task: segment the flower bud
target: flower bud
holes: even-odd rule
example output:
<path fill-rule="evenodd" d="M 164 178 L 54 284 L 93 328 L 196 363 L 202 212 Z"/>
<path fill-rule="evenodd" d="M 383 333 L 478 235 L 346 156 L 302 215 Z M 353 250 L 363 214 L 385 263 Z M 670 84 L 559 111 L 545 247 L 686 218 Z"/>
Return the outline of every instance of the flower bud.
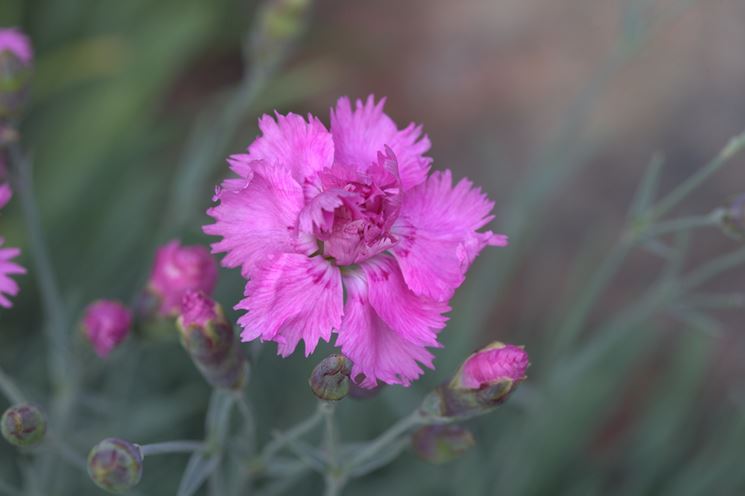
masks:
<path fill-rule="evenodd" d="M 45 436 L 47 425 L 45 415 L 36 407 L 29 404 L 21 404 L 10 407 L 6 410 L 0 420 L 0 430 L 3 436 L 7 441 L 15 446 L 22 447 L 31 447 L 40 443 Z"/>
<path fill-rule="evenodd" d="M 88 474 L 95 484 L 106 491 L 113 493 L 122 493 L 137 485 L 141 479 L 143 468 L 143 457 L 139 446 L 124 440 L 116 438 L 107 438 L 93 447 L 88 456 Z"/>
<path fill-rule="evenodd" d="M 132 319 L 130 311 L 119 302 L 110 300 L 99 300 L 86 307 L 82 323 L 83 331 L 96 353 L 102 358 L 106 358 L 111 352 L 116 347 L 126 338 L 130 331 Z"/>
<path fill-rule="evenodd" d="M 267 0 L 257 17 L 259 25 L 253 30 L 254 34 L 252 41 L 252 54 L 255 62 L 263 66 L 274 64 L 284 53 L 288 47 L 304 30 L 311 5 L 311 0 Z"/>
<path fill-rule="evenodd" d="M 528 356 L 522 347 L 495 342 L 468 357 L 449 384 L 441 385 L 426 398 L 421 408 L 423 414 L 446 419 L 472 416 L 487 412 L 503 402 L 512 391 L 526 378 L 525 373 L 529 365 Z"/>
<path fill-rule="evenodd" d="M 437 425 L 425 426 L 414 433 L 412 437 L 412 447 L 417 455 L 424 460 L 434 464 L 440 464 L 448 462 L 458 457 L 472 447 L 475 443 L 472 433 L 459 425 L 450 425 Z"/>
<path fill-rule="evenodd" d="M 181 246 L 178 240 L 174 240 L 161 247 L 157 250 L 148 286 L 151 293 L 160 300 L 159 305 L 159 314 L 164 315 L 178 315 L 181 307 L 181 301 L 185 293 L 190 290 L 202 291 L 208 295 L 212 294 L 217 280 L 217 264 L 207 248 L 203 246 Z"/>
<path fill-rule="evenodd" d="M 722 227 L 727 234 L 738 239 L 745 239 L 745 193 L 731 200 L 727 206 L 719 210 L 720 214 L 718 218 Z"/>
<path fill-rule="evenodd" d="M 228 389 L 239 389 L 243 386 L 247 368 L 246 361 L 233 328 L 224 318 L 221 307 L 203 292 L 189 291 L 182 298 L 181 315 L 177 321 L 181 342 L 204 377 L 214 387 Z"/>
<path fill-rule="evenodd" d="M 320 362 L 314 369 L 309 380 L 309 384 L 314 394 L 321 400 L 334 401 L 343 399 L 348 393 L 350 389 L 350 382 L 349 377 L 352 370 L 352 362 L 344 356 L 335 354 L 327 357 Z"/>
<path fill-rule="evenodd" d="M 19 115 L 27 99 L 32 70 L 33 53 L 29 39 L 20 30 L 13 28 L 0 29 L 0 118 L 15 117 Z"/>

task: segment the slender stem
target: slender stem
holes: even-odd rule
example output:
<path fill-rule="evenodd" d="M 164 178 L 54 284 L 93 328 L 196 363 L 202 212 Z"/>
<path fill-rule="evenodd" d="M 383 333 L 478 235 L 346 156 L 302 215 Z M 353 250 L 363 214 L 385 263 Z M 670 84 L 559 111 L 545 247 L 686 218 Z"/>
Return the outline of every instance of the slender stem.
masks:
<path fill-rule="evenodd" d="M 324 440 L 324 449 L 326 454 L 325 481 L 325 496 L 336 496 L 340 494 L 345 482 L 346 478 L 339 465 L 339 447 L 338 434 L 335 422 L 335 417 L 336 403 L 324 401 L 319 405 L 319 409 L 322 413 L 325 421 Z"/>
<path fill-rule="evenodd" d="M 690 291 L 698 287 L 707 282 L 711 279 L 728 270 L 733 269 L 745 263 L 745 247 L 739 249 L 717 258 L 693 271 L 681 281 L 681 285 L 684 291 Z"/>
<path fill-rule="evenodd" d="M 0 368 L 0 390 L 6 397 L 10 403 L 15 404 L 25 403 L 26 401 L 24 396 L 11 377 L 8 375 Z"/>
<path fill-rule="evenodd" d="M 327 461 L 328 466 L 334 469 L 338 467 L 338 435 L 335 424 L 335 411 L 336 405 L 331 402 L 323 402 L 320 406 L 324 419 L 325 428 L 324 433 L 324 449 L 326 453 Z"/>
<path fill-rule="evenodd" d="M 325 485 L 324 496 L 339 496 L 343 488 L 343 480 L 339 478 L 327 475 L 325 479 Z"/>
<path fill-rule="evenodd" d="M 140 449 L 143 456 L 148 456 L 175 453 L 188 453 L 204 451 L 205 449 L 205 443 L 201 441 L 172 441 L 168 442 L 158 443 L 140 446 Z"/>
<path fill-rule="evenodd" d="M 629 238 L 623 238 L 614 244 L 609 254 L 604 258 L 600 267 L 593 273 L 592 278 L 580 295 L 577 303 L 573 307 L 556 334 L 557 338 L 556 350 L 560 354 L 569 345 L 573 342 L 584 326 L 594 305 L 603 294 L 622 266 L 633 244 Z"/>
<path fill-rule="evenodd" d="M 271 71 L 258 67 L 249 72 L 242 83 L 217 115 L 210 111 L 200 116 L 192 131 L 190 140 L 186 148 L 179 172 L 175 177 L 164 221 L 160 228 L 160 235 L 177 232 L 192 218 L 196 205 L 194 201 L 195 193 L 204 185 L 212 170 L 212 166 L 218 162 L 219 157 L 230 144 L 238 129 L 240 123 L 271 75 Z"/>
<path fill-rule="evenodd" d="M 14 496 L 18 496 L 22 495 L 22 492 L 3 480 L 0 480 L 0 495 Z"/>
<path fill-rule="evenodd" d="M 657 204 L 652 211 L 652 219 L 655 220 L 661 218 L 683 200 L 701 184 L 730 161 L 731 158 L 745 148 L 745 131 L 731 139 L 715 158 L 677 187 Z"/>
<path fill-rule="evenodd" d="M 274 439 L 265 446 L 258 458 L 262 465 L 267 464 L 275 455 L 292 441 L 295 440 L 309 432 L 319 424 L 323 418 L 322 414 L 319 407 L 313 415 L 299 423 L 295 426 Z"/>
<path fill-rule="evenodd" d="M 685 303 L 687 307 L 718 309 L 739 308 L 745 306 L 745 293 L 731 293 L 727 294 L 706 294 L 692 295 L 686 299 Z"/>
<path fill-rule="evenodd" d="M 53 447 L 63 459 L 76 468 L 83 471 L 87 470 L 87 462 L 84 457 L 79 454 L 73 449 L 61 438 L 54 432 L 48 432 L 47 437 Z"/>
<path fill-rule="evenodd" d="M 367 462 L 375 457 L 381 452 L 397 441 L 401 437 L 417 426 L 425 424 L 425 420 L 418 410 L 408 416 L 400 420 L 393 425 L 379 437 L 367 445 L 353 457 L 350 463 L 351 468 Z"/>
<path fill-rule="evenodd" d="M 49 253 L 33 188 L 32 167 L 30 159 L 24 155 L 18 143 L 9 147 L 10 164 L 16 177 L 16 186 L 19 196 L 29 235 L 31 255 L 36 269 L 34 274 L 39 284 L 46 322 L 45 328 L 50 344 L 48 352 L 51 367 L 50 372 L 53 384 L 58 385 L 68 377 L 71 372 L 66 331 L 68 322 L 66 312 Z"/>
<path fill-rule="evenodd" d="M 645 232 L 641 234 L 641 239 L 650 239 L 664 234 L 668 234 L 691 229 L 703 227 L 707 227 L 715 225 L 717 219 L 715 214 L 710 215 L 686 217 L 658 223 L 648 228 Z"/>

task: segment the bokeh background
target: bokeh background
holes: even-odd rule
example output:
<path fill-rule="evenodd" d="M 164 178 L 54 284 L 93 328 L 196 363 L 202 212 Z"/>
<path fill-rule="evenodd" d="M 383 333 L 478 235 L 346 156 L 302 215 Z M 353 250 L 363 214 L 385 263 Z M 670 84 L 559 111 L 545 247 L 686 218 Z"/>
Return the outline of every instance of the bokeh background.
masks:
<path fill-rule="evenodd" d="M 445 468 L 428 465 L 407 453 L 395 464 L 350 484 L 348 494 L 467 495 L 745 495 L 745 476 L 740 465 L 745 453 L 743 307 L 725 308 L 694 321 L 677 318 L 664 308 L 652 319 L 633 323 L 578 374 L 565 374 L 576 354 L 604 337 L 605 322 L 640 295 L 658 276 L 660 257 L 637 250 L 571 338 L 557 333 L 597 266 L 620 237 L 633 193 L 652 157 L 665 157 L 660 191 L 668 191 L 712 158 L 730 137 L 745 129 L 745 4 L 739 0 L 380 0 L 375 2 L 318 0 L 306 31 L 290 57 L 240 119 L 240 128 L 222 151 L 204 161 L 205 178 L 181 212 L 173 213 L 168 203 L 198 117 L 219 109 L 243 75 L 244 44 L 258 5 L 246 0 L 1 0 L 0 26 L 18 25 L 31 34 L 38 55 L 32 102 L 22 127 L 24 144 L 33 152 L 37 193 L 57 272 L 73 317 L 91 300 L 109 296 L 132 302 L 145 280 L 155 246 L 174 236 L 190 243 L 208 243 L 200 230 L 213 186 L 226 171 L 221 157 L 241 150 L 257 135 L 256 117 L 267 110 L 313 112 L 326 121 L 337 96 L 388 96 L 387 111 L 401 124 L 420 121 L 431 138 L 435 169 L 452 168 L 456 177 L 470 177 L 497 201 L 494 229 L 511 235 L 512 247 L 484 252 L 456 297 L 434 370 L 409 389 L 385 388 L 373 399 L 345 401 L 339 410 L 344 440 L 368 440 L 415 406 L 432 386 L 448 378 L 470 351 L 495 339 L 525 344 L 533 359 L 529 382 L 498 412 L 467 423 L 477 436 L 477 447 Z M 168 331 L 135 335 L 105 363 L 79 345 L 86 386 L 70 440 L 82 454 L 100 438 L 114 435 L 142 443 L 201 436 L 209 390 Z M 261 440 L 309 415 L 315 404 L 305 382 L 318 357 L 281 360 L 267 344 L 256 362 L 249 392 L 258 414 Z M 29 274 L 13 309 L 0 313 L 0 363 L 43 405 L 49 387 L 38 290 Z M 739 157 L 676 210 L 677 215 L 707 213 L 745 190 L 745 160 Z M 174 495 L 186 458 L 175 456 L 149 459 L 139 494 Z M 685 265 L 694 267 L 739 244 L 711 228 L 694 233 Z M 58 495 L 100 494 L 84 475 L 62 465 L 53 474 Z M 28 247 L 18 202 L 4 210 L 0 225 L 9 245 Z M 30 462 L 5 445 L 0 446 L 0 476 L 21 481 Z M 239 274 L 223 272 L 217 298 L 228 308 L 243 294 Z M 731 272 L 715 282 L 717 292 L 743 291 L 743 272 Z M 318 495 L 322 482 L 311 474 L 288 489 Z"/>

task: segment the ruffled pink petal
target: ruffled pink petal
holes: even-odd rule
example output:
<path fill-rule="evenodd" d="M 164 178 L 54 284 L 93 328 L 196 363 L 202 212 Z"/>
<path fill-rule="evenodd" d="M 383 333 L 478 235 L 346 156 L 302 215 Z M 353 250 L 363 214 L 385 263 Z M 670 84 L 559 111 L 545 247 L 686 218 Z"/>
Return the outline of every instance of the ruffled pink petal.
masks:
<path fill-rule="evenodd" d="M 222 236 L 222 241 L 212 244 L 212 253 L 227 253 L 221 263 L 227 267 L 242 267 L 243 276 L 248 276 L 259 261 L 268 253 L 279 251 L 297 251 L 297 219 L 304 202 L 302 188 L 292 176 L 288 169 L 273 167 L 262 161 L 246 163 L 239 161 L 246 177 L 239 179 L 227 179 L 215 195 L 215 200 L 221 203 L 207 211 L 208 215 L 212 216 L 217 222 L 203 227 L 204 232 L 211 235 Z"/>
<path fill-rule="evenodd" d="M 277 253 L 269 255 L 257 268 L 255 273 L 246 285 L 245 298 L 234 308 L 249 311 L 237 321 L 244 329 L 241 335 L 243 342 L 258 338 L 278 342 L 278 354 L 286 357 L 292 353 L 301 339 L 305 342 L 305 356 L 312 354 L 320 338 L 328 342 L 332 331 L 340 327 L 343 310 L 343 294 L 340 271 L 321 257 L 310 258 L 305 255 L 293 253 Z"/>
<path fill-rule="evenodd" d="M 378 380 L 391 384 L 409 385 L 423 373 L 421 365 L 432 368 L 433 356 L 425 346 L 438 346 L 435 340 L 436 332 L 444 323 L 444 318 L 439 314 L 447 307 L 418 299 L 403 287 L 400 274 L 391 263 L 386 261 L 374 264 L 365 263 L 365 268 L 347 273 L 343 278 L 347 295 L 343 321 L 339 330 L 336 343 L 353 362 L 353 378 L 364 375 L 360 385 L 367 388 L 375 387 Z M 396 294 L 385 295 L 386 290 L 394 291 Z M 401 298 L 400 305 L 396 304 L 396 297 Z"/>
<path fill-rule="evenodd" d="M 507 246 L 507 237 L 487 231 L 482 233 L 476 231 L 492 220 L 490 213 L 494 205 L 478 188 L 474 188 L 469 180 L 463 179 L 453 187 L 450 171 L 432 173 L 425 183 L 410 191 L 405 195 L 399 218 L 394 225 L 392 231 L 399 239 L 399 243 L 391 249 L 398 262 L 408 286 L 414 293 L 445 302 L 451 298 L 456 288 L 462 284 L 467 270 L 475 258 L 486 245 Z"/>
<path fill-rule="evenodd" d="M 15 263 L 10 261 L 21 253 L 18 248 L 0 248 L 0 306 L 6 308 L 10 308 L 12 304 L 9 298 L 17 295 L 20 289 L 18 285 L 14 280 L 9 277 L 12 275 L 26 274 L 26 269 Z M 5 241 L 0 237 L 0 247 Z"/>
<path fill-rule="evenodd" d="M 443 315 L 451 309 L 445 302 L 440 302 L 416 295 L 407 287 L 396 260 L 389 256 L 377 256 L 361 265 L 369 285 L 368 292 L 369 303 L 378 315 L 391 329 L 409 342 L 424 346 L 439 346 L 437 339 L 437 332 L 444 328 L 448 318 Z"/>
<path fill-rule="evenodd" d="M 353 197 L 356 194 L 340 189 L 335 189 L 322 192 L 314 197 L 304 208 L 299 216 L 299 229 L 304 232 L 309 233 L 314 233 L 321 239 L 327 238 L 333 227 L 334 223 L 334 211 L 344 204 L 344 199 Z"/>
<path fill-rule="evenodd" d="M 346 97 L 340 98 L 335 109 L 331 110 L 331 128 L 335 149 L 334 161 L 338 163 L 364 170 L 377 161 L 377 153 L 383 150 L 386 145 L 390 147 L 397 157 L 400 176 L 403 189 L 407 190 L 425 181 L 432 160 L 424 155 L 432 145 L 427 136 L 422 136 L 422 128 L 412 123 L 403 130 L 399 130 L 393 120 L 383 112 L 384 98 L 376 103 L 372 94 L 364 103 L 358 99 L 353 110 L 350 100 Z"/>
<path fill-rule="evenodd" d="M 285 116 L 275 112 L 276 120 L 267 114 L 259 118 L 259 125 L 262 135 L 251 144 L 248 149 L 250 160 L 263 160 L 271 164 L 288 169 L 296 180 L 302 184 L 305 178 L 312 176 L 323 169 L 332 165 L 334 153 L 334 148 L 331 134 L 319 120 L 310 114 L 307 121 L 297 114 L 291 113 Z"/>

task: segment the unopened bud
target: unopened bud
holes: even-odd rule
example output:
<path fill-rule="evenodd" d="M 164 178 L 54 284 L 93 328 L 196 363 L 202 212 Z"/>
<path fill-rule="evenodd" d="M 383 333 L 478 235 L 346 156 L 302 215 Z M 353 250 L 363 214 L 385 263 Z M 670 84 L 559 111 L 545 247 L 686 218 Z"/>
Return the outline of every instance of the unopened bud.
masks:
<path fill-rule="evenodd" d="M 471 416 L 485 413 L 502 403 L 513 390 L 526 378 L 525 373 L 529 365 L 528 356 L 522 347 L 495 342 L 468 357 L 449 384 L 441 385 L 426 398 L 421 408 L 423 414 L 446 419 Z"/>
<path fill-rule="evenodd" d="M 36 407 L 29 404 L 22 404 L 10 407 L 5 411 L 0 420 L 0 429 L 4 438 L 10 443 L 18 447 L 31 447 L 40 443 L 44 438 L 47 426 L 46 419 L 43 413 Z"/>
<path fill-rule="evenodd" d="M 119 302 L 111 300 L 98 300 L 86 308 L 82 322 L 83 332 L 97 354 L 102 358 L 106 358 L 129 334 L 132 321 L 131 312 Z"/>
<path fill-rule="evenodd" d="M 164 315 L 179 315 L 182 299 L 187 290 L 202 291 L 209 296 L 213 292 L 217 279 L 217 264 L 207 248 L 199 245 L 189 246 L 182 246 L 178 241 L 174 240 L 159 248 L 156 253 L 148 286 L 149 291 L 159 300 L 159 314 Z"/>
<path fill-rule="evenodd" d="M 237 337 L 232 327 L 224 318 L 221 307 L 203 292 L 189 291 L 183 296 L 180 316 L 177 321 L 181 342 L 204 377 L 214 387 L 226 389 L 239 389 L 243 386 L 247 369 L 247 365 Z"/>
<path fill-rule="evenodd" d="M 137 485 L 140 481 L 143 469 L 143 457 L 139 446 L 122 439 L 108 437 L 93 447 L 88 456 L 88 474 L 95 484 L 106 491 L 113 493 L 122 493 Z"/>
<path fill-rule="evenodd" d="M 720 224 L 726 233 L 731 236 L 738 239 L 745 239 L 745 193 L 731 200 L 727 206 L 719 210 L 720 214 L 719 216 Z"/>
<path fill-rule="evenodd" d="M 349 392 L 350 388 L 350 381 L 349 377 L 352 370 L 352 362 L 344 356 L 335 354 L 327 357 L 320 362 L 314 369 L 309 380 L 309 384 L 314 394 L 320 399 L 330 401 L 335 401 L 343 399 Z"/>
<path fill-rule="evenodd" d="M 474 446 L 475 442 L 472 433 L 459 425 L 449 424 L 451 425 L 437 425 L 425 426 L 414 433 L 412 437 L 412 447 L 417 455 L 430 463 L 439 464 L 445 463 L 455 459 Z"/>
<path fill-rule="evenodd" d="M 311 5 L 311 0 L 267 0 L 258 15 L 258 26 L 253 30 L 252 49 L 254 60 L 259 65 L 270 65 L 274 63 L 280 58 L 295 39 L 304 31 Z"/>
<path fill-rule="evenodd" d="M 0 118 L 15 117 L 19 115 L 27 99 L 32 70 L 33 53 L 29 39 L 20 30 L 13 28 L 0 29 Z"/>

